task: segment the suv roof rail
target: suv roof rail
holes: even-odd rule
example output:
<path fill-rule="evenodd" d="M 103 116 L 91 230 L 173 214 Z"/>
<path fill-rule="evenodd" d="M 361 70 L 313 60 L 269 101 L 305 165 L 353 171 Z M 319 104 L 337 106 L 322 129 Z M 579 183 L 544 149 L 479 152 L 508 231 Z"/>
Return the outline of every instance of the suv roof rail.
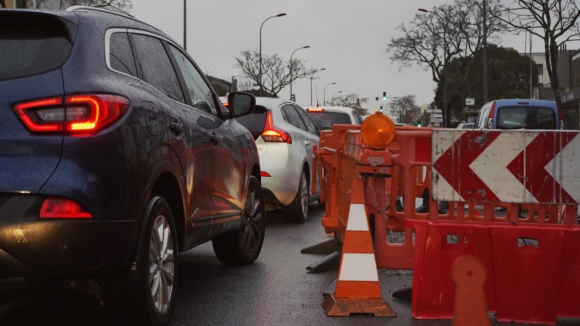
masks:
<path fill-rule="evenodd" d="M 66 11 L 83 11 L 81 10 L 90 11 L 94 11 L 107 13 L 116 15 L 131 19 L 142 24 L 144 24 L 154 29 L 163 33 L 163 32 L 156 27 L 149 24 L 145 22 L 140 20 L 132 15 L 119 9 L 113 10 L 96 7 L 77 5 L 66 8 Z"/>
<path fill-rule="evenodd" d="M 70 7 L 65 10 L 68 11 L 75 11 L 80 10 L 95 11 L 109 13 L 118 15 L 123 16 L 127 16 L 132 18 L 136 18 L 135 17 L 126 12 L 120 9 L 114 8 L 117 10 L 112 10 L 104 8 L 87 6 L 80 5 L 76 5 Z"/>

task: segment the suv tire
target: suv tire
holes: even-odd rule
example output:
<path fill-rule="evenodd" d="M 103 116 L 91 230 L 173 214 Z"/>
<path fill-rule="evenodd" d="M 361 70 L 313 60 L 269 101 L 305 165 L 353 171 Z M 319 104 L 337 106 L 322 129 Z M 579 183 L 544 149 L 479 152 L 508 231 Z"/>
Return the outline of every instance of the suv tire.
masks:
<path fill-rule="evenodd" d="M 166 200 L 161 197 L 157 196 L 151 199 L 147 207 L 143 221 L 134 262 L 130 269 L 119 278 L 116 278 L 105 283 L 104 294 L 105 306 L 110 317 L 110 323 L 121 325 L 168 325 L 173 312 L 177 280 L 178 262 L 177 256 L 178 248 L 176 230 L 171 210 Z"/>
<path fill-rule="evenodd" d="M 230 231 L 215 238 L 212 241 L 213 248 L 218 260 L 227 265 L 245 265 L 253 263 L 259 255 L 264 241 L 266 219 L 265 200 L 260 183 L 256 177 L 251 175 L 245 205 L 242 215 L 240 226 L 237 230 Z"/>
<path fill-rule="evenodd" d="M 298 190 L 296 196 L 292 202 L 292 203 L 285 207 L 284 207 L 282 212 L 285 222 L 290 223 L 305 223 L 308 215 L 308 208 L 309 198 L 308 187 L 307 174 L 303 171 L 301 175 Z"/>

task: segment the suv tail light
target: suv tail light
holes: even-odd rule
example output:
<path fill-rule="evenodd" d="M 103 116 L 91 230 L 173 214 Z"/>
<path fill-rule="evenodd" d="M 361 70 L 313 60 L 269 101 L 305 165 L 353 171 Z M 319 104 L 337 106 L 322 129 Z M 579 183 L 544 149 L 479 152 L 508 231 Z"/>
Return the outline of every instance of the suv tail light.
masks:
<path fill-rule="evenodd" d="M 291 136 L 287 132 L 273 126 L 272 119 L 272 115 L 271 111 L 267 111 L 266 123 L 261 135 L 265 142 L 283 142 L 287 143 L 292 144 L 292 140 Z"/>
<path fill-rule="evenodd" d="M 128 111 L 129 105 L 129 100 L 121 96 L 109 95 L 76 95 L 43 99 L 19 103 L 14 106 L 14 110 L 25 125 L 30 131 L 37 132 L 47 132 L 90 133 L 95 132 L 109 126 L 119 120 Z"/>
<path fill-rule="evenodd" d="M 93 216 L 84 208 L 79 204 L 69 199 L 62 198 L 58 197 L 47 197 L 44 201 L 41 207 L 40 214 L 40 218 L 45 219 L 55 218 L 72 219 L 89 219 Z"/>

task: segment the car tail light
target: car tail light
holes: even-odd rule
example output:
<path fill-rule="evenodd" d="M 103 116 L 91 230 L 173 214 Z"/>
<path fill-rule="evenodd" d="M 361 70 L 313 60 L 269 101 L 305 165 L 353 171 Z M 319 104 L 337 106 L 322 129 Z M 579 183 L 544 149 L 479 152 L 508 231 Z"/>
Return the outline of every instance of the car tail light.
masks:
<path fill-rule="evenodd" d="M 557 105 L 558 114 L 560 123 L 560 129 L 563 130 L 564 130 L 564 124 L 563 120 L 562 111 L 559 103 L 556 103 Z"/>
<path fill-rule="evenodd" d="M 69 199 L 57 197 L 47 197 L 44 201 L 41 207 L 40 214 L 40 218 L 45 219 L 61 218 L 64 219 L 89 219 L 93 216 L 84 208 L 79 204 Z"/>
<path fill-rule="evenodd" d="M 320 112 L 324 112 L 324 108 L 307 108 L 307 110 L 306 108 L 307 112 L 316 112 L 316 113 Z"/>
<path fill-rule="evenodd" d="M 493 119 L 494 115 L 495 107 L 496 102 L 494 101 L 492 104 L 490 111 L 489 118 L 488 117 L 487 127 L 488 129 L 492 129 L 493 125 Z"/>
<path fill-rule="evenodd" d="M 280 129 L 273 126 L 272 119 L 272 115 L 271 111 L 267 111 L 266 123 L 261 135 L 265 142 L 283 142 L 287 143 L 292 144 L 292 139 L 290 135 L 286 132 Z"/>
<path fill-rule="evenodd" d="M 14 106 L 14 110 L 25 125 L 30 131 L 37 132 L 47 132 L 90 133 L 95 132 L 109 126 L 123 117 L 128 110 L 129 106 L 129 101 L 124 97 L 112 95 L 96 95 L 75 95 L 62 98 L 60 97 L 43 99 L 20 103 Z"/>
<path fill-rule="evenodd" d="M 264 177 L 271 177 L 271 176 L 268 172 L 262 171 L 261 172 L 261 176 Z"/>

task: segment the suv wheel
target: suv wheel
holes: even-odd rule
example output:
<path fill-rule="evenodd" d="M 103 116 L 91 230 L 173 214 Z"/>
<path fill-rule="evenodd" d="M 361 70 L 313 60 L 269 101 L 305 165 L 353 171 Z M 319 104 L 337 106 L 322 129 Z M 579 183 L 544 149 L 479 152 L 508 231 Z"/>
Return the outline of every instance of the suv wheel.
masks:
<path fill-rule="evenodd" d="M 155 196 L 148 204 L 133 266 L 121 279 L 106 283 L 104 290 L 106 307 L 113 323 L 129 325 L 167 325 L 171 318 L 173 310 L 177 278 L 178 263 L 177 256 L 178 247 L 175 226 L 170 208 L 167 202 L 161 197 Z"/>
<path fill-rule="evenodd" d="M 260 254 L 264 239 L 266 214 L 265 207 L 265 200 L 260 183 L 256 177 L 251 176 L 246 201 L 239 228 L 221 235 L 212 240 L 213 249 L 218 259 L 223 263 L 229 265 L 246 265 L 254 262 Z"/>
<path fill-rule="evenodd" d="M 306 221 L 308 214 L 308 206 L 309 200 L 307 176 L 304 170 L 301 175 L 297 194 L 292 203 L 284 208 L 282 213 L 283 213 L 284 220 L 288 223 L 303 223 Z"/>

